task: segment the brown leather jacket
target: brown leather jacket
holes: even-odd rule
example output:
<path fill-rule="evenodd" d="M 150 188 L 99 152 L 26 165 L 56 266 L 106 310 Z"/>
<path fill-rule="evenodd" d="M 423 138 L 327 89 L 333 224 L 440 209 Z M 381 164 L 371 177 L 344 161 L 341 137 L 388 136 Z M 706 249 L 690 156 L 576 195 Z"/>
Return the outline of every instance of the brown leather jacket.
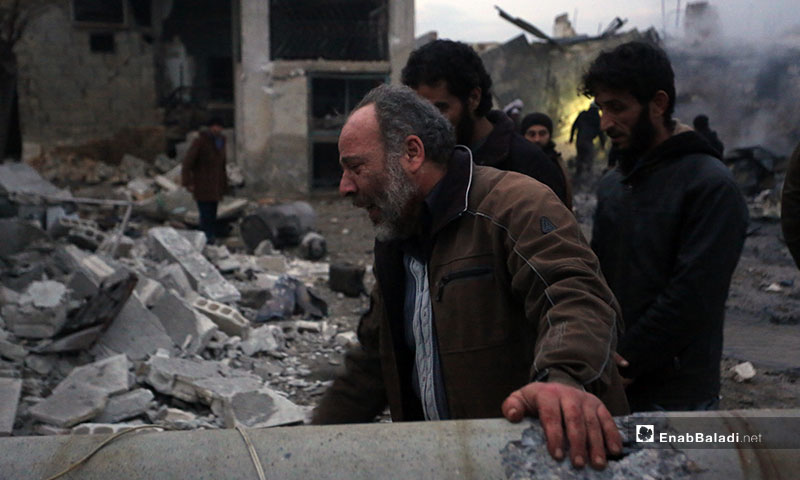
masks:
<path fill-rule="evenodd" d="M 457 149 L 439 191 L 432 213 L 428 269 L 433 313 L 448 406 L 452 419 L 501 417 L 501 403 L 511 392 L 540 377 L 588 390 L 602 399 L 614 414 L 624 414 L 628 409 L 623 388 L 612 356 L 622 324 L 617 303 L 602 277 L 597 260 L 582 235 L 573 215 L 547 187 L 525 175 L 472 164 L 468 150 Z M 405 272 L 397 242 L 378 243 L 375 252 L 376 287 L 373 291 L 370 311 L 362 317 L 358 332 L 361 345 L 347 353 L 345 374 L 335 381 L 314 413 L 313 423 L 369 422 L 389 404 L 393 420 L 422 420 L 422 408 L 411 387 L 412 357 L 403 337 L 403 311 Z"/>
<path fill-rule="evenodd" d="M 224 137 L 221 149 L 217 148 L 213 134 L 207 131 L 201 131 L 199 135 L 193 142 L 183 159 L 182 168 L 182 184 L 187 187 L 193 186 L 193 196 L 196 201 L 220 201 L 227 189 L 226 159 Z"/>

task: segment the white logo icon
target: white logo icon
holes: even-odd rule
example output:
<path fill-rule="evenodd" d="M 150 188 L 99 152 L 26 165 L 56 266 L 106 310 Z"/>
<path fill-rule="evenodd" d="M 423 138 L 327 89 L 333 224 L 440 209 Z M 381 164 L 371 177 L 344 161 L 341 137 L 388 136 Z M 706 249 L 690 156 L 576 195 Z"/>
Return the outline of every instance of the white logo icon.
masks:
<path fill-rule="evenodd" d="M 647 443 L 654 442 L 655 434 L 653 425 L 636 425 L 636 429 L 635 436 L 636 441 L 642 443 Z"/>

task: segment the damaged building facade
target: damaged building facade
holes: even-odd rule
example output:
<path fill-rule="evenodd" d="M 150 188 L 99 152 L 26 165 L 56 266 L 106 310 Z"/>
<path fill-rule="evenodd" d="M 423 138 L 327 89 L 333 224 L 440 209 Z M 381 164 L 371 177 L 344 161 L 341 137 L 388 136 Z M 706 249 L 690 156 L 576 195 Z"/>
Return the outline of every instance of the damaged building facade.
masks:
<path fill-rule="evenodd" d="M 309 0 L 50 0 L 34 16 L 17 48 L 19 115 L 24 157 L 32 158 L 56 147 L 94 145 L 91 153 L 114 165 L 126 152 L 149 160 L 215 114 L 235 129 L 235 160 L 245 170 L 249 188 L 276 193 L 299 193 L 334 184 L 339 176 L 336 139 L 347 113 L 367 91 L 380 83 L 396 81 L 414 42 L 414 0 L 313 1 Z"/>

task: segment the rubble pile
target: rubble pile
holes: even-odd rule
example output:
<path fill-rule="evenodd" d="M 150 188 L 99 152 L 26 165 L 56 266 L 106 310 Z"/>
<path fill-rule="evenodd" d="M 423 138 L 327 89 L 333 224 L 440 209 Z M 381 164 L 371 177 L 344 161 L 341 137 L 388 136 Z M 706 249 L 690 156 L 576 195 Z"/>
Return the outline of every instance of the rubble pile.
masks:
<path fill-rule="evenodd" d="M 15 164 L 30 180 L 22 193 L 13 178 L 5 175 L 0 188 L 0 220 L 0 435 L 91 433 L 113 432 L 130 425 L 155 424 L 178 428 L 206 428 L 263 427 L 304 422 L 315 397 L 322 394 L 334 375 L 345 349 L 358 340 L 339 317 L 329 318 L 326 297 L 338 296 L 328 285 L 329 270 L 342 270 L 320 260 L 325 238 L 313 231 L 313 211 L 308 204 L 278 209 L 285 214 L 260 225 L 268 231 L 252 250 L 236 236 L 219 245 L 207 245 L 203 233 L 179 227 L 196 211 L 193 202 L 181 212 L 162 199 L 179 198 L 166 175 L 144 188 L 130 180 L 124 194 L 137 199 L 131 218 L 118 219 L 111 209 L 121 205 L 86 204 L 53 186 L 25 164 Z M 348 277 L 345 291 L 356 296 L 363 292 L 363 268 Z M 289 242 L 286 228 L 269 224 L 275 219 L 301 225 Z M 245 200 L 234 200 L 238 205 L 231 218 L 259 209 Z M 147 203 L 156 203 L 162 215 L 145 215 Z M 311 219 L 293 217 L 293 207 Z M 274 250 L 274 242 L 286 250 Z M 153 223 L 155 217 L 168 223 Z"/>

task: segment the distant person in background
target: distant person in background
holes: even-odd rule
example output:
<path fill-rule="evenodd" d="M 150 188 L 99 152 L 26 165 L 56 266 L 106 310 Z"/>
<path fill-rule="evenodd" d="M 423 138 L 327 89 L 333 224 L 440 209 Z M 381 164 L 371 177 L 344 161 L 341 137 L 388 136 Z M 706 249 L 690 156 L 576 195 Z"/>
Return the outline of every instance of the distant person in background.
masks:
<path fill-rule="evenodd" d="M 799 269 L 800 267 L 800 144 L 797 145 L 789 161 L 781 198 L 781 224 L 784 237 L 790 252 Z"/>
<path fill-rule="evenodd" d="M 549 116 L 540 112 L 528 114 L 522 119 L 520 133 L 529 141 L 538 145 L 547 156 L 555 163 L 559 166 L 565 179 L 566 187 L 566 196 L 565 203 L 568 209 L 572 209 L 572 185 L 561 155 L 555 148 L 555 144 L 552 139 L 553 122 Z"/>
<path fill-rule="evenodd" d="M 605 148 L 605 136 L 600 127 L 600 117 L 598 108 L 592 104 L 588 109 L 580 113 L 573 124 L 571 130 L 569 143 L 572 143 L 577 133 L 576 149 L 577 151 L 575 176 L 581 178 L 585 175 L 591 174 L 595 156 L 594 139 L 599 136 L 601 146 Z"/>
<path fill-rule="evenodd" d="M 218 203 L 222 198 L 227 189 L 226 157 L 225 138 L 222 133 L 223 123 L 219 117 L 213 117 L 208 124 L 208 128 L 201 131 L 190 147 L 182 162 L 182 183 L 192 194 L 198 206 L 200 228 L 204 233 L 209 244 L 214 244 L 215 240 Z"/>
<path fill-rule="evenodd" d="M 724 150 L 724 145 L 719 139 L 716 131 L 711 130 L 709 124 L 709 119 L 706 115 L 702 114 L 695 117 L 693 121 L 693 126 L 695 131 L 707 140 L 712 147 L 719 152 L 720 158 L 723 158 Z"/>

